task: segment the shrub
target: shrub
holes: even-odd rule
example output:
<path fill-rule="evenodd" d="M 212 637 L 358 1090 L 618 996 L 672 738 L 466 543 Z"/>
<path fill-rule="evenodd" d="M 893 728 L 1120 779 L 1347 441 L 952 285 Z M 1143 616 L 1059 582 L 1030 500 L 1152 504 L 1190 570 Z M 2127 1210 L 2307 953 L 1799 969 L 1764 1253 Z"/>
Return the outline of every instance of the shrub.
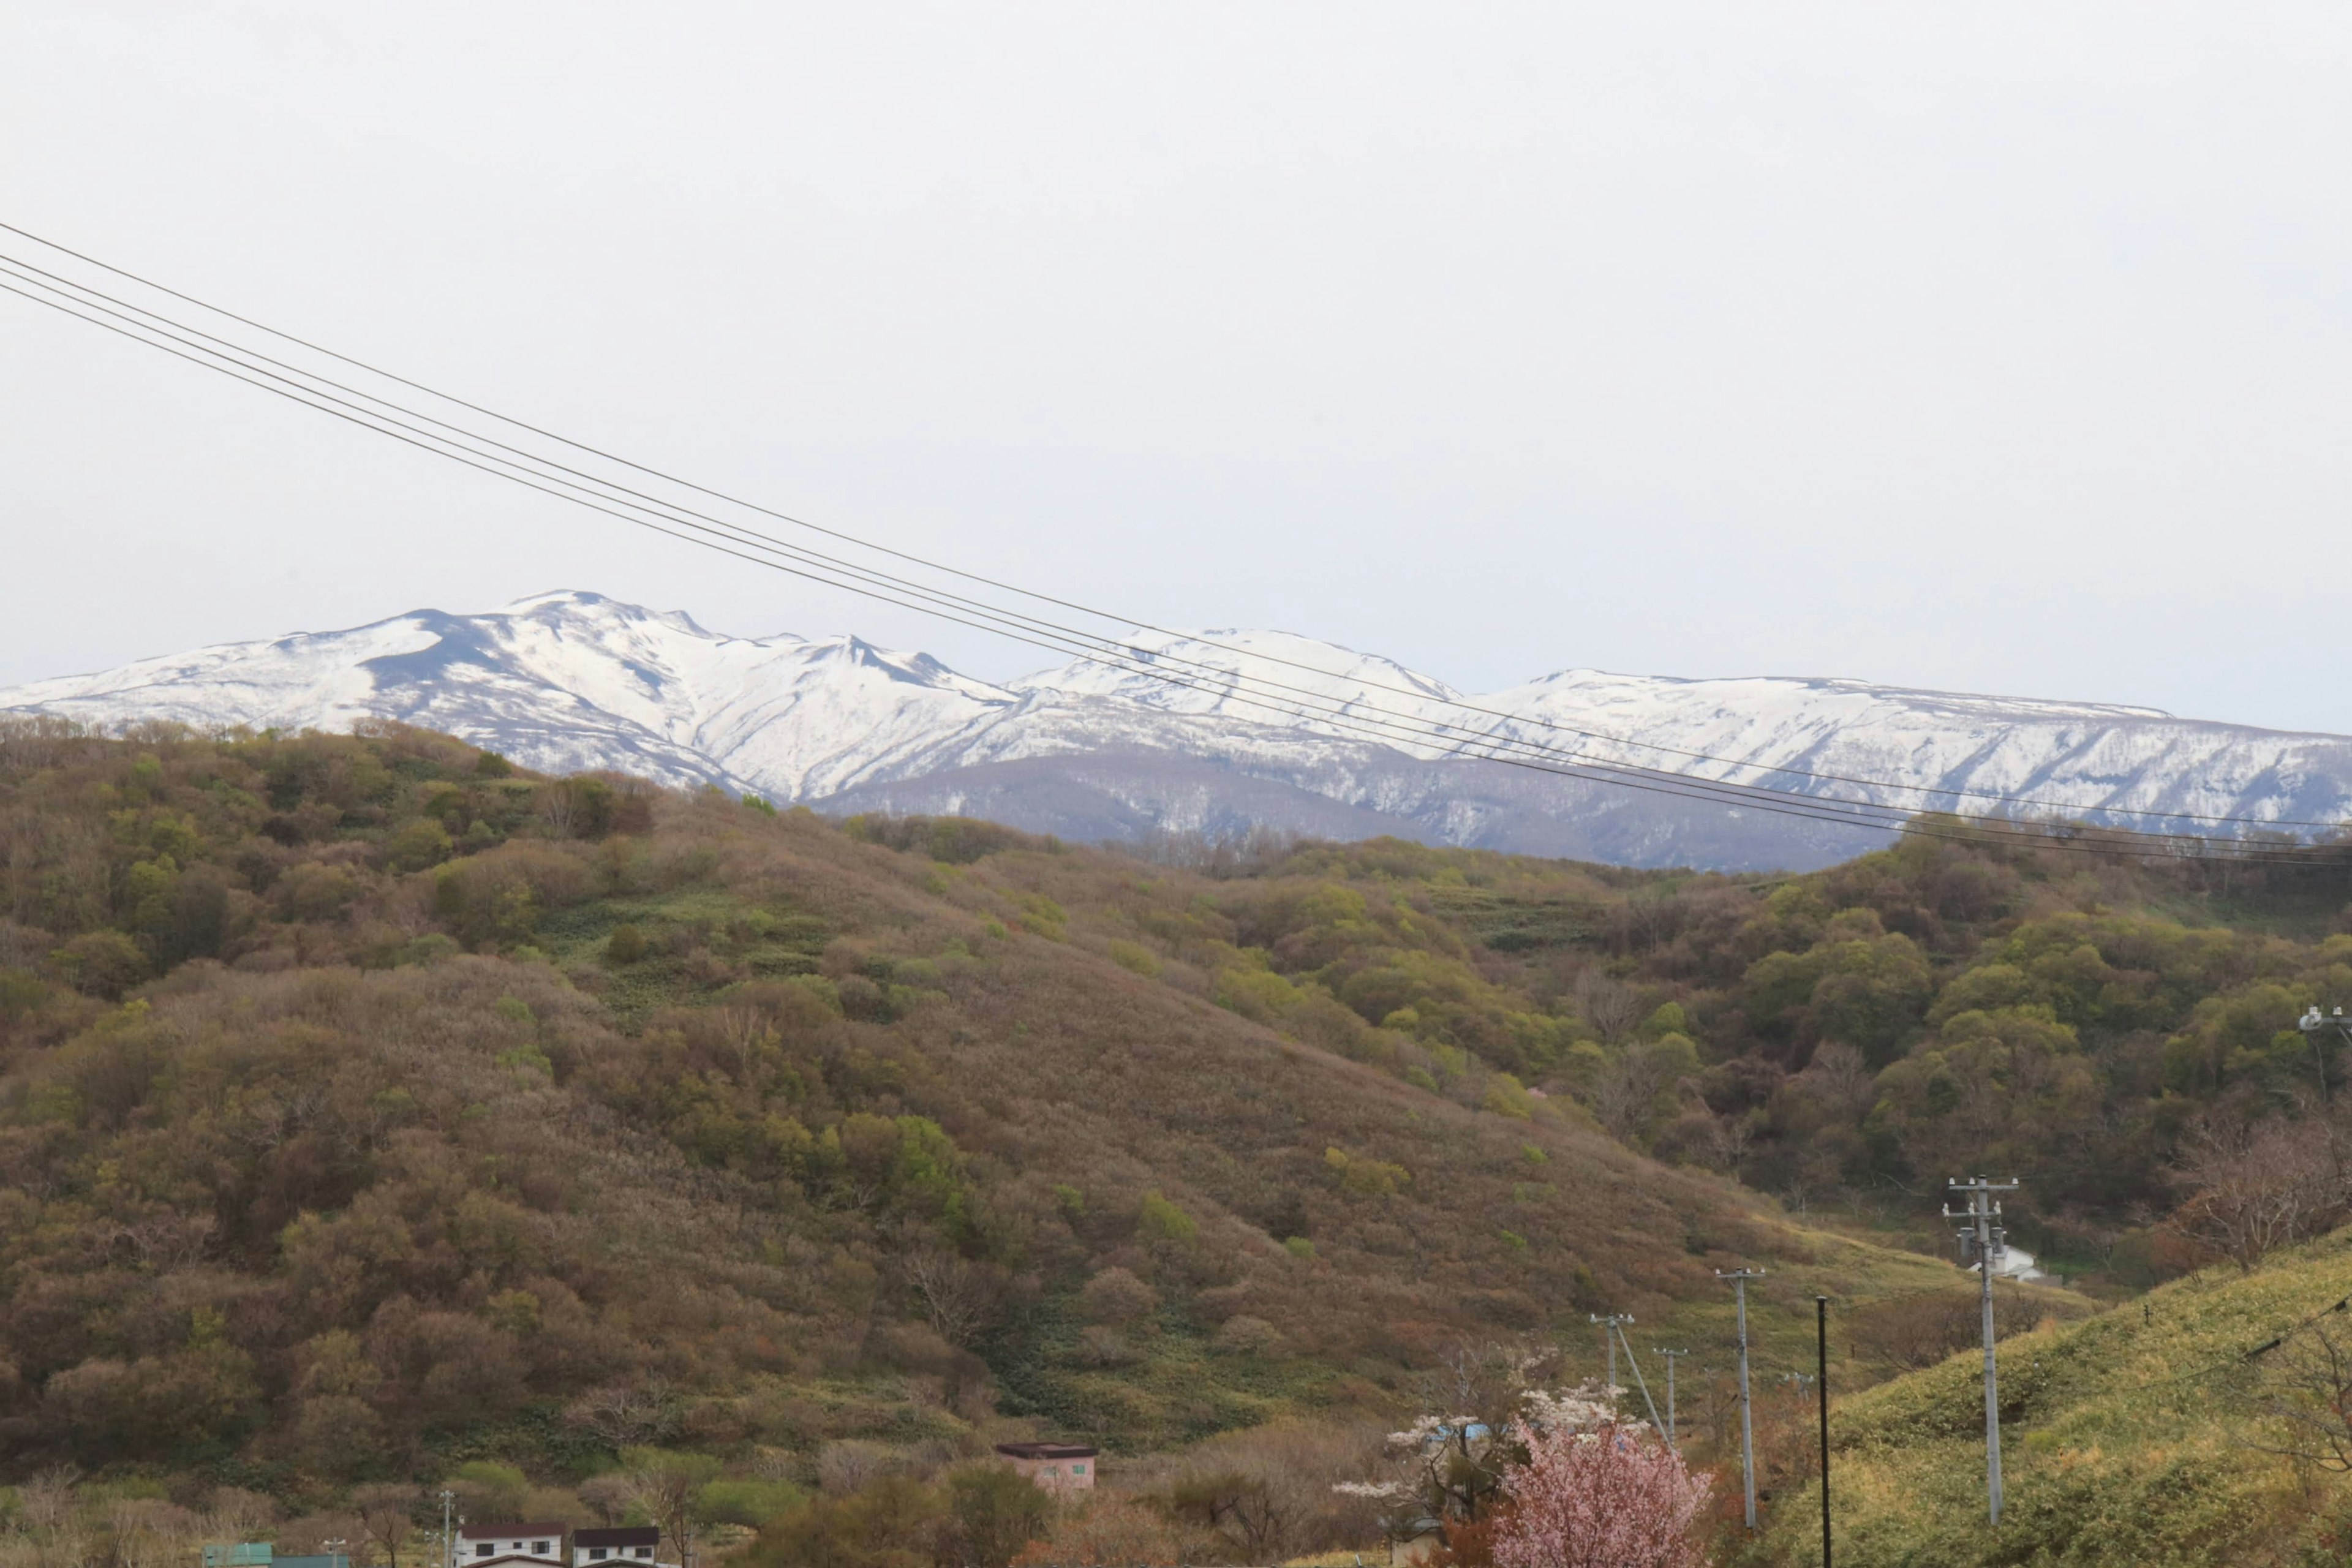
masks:
<path fill-rule="evenodd" d="M 150 967 L 147 956 L 133 941 L 117 931 L 105 930 L 88 932 L 71 939 L 51 954 L 51 961 L 66 983 L 78 992 L 107 1001 L 120 1000 L 124 992 L 148 977 Z"/>
<path fill-rule="evenodd" d="M 806 1495 L 788 1481 L 752 1479 L 717 1479 L 702 1487 L 696 1500 L 699 1517 L 706 1522 L 730 1523 L 757 1527 L 803 1504 Z"/>
<path fill-rule="evenodd" d="M 1148 1239 L 1186 1243 L 1194 1239 L 1198 1232 L 1198 1223 L 1181 1207 L 1157 1191 L 1145 1194 L 1139 1208 L 1137 1229 L 1139 1236 Z"/>
<path fill-rule="evenodd" d="M 748 1560 L 758 1568 L 930 1568 L 939 1559 L 947 1509 L 937 1490 L 905 1476 L 884 1476 L 848 1496 L 816 1496 L 764 1524 Z"/>
<path fill-rule="evenodd" d="M 607 963 L 617 967 L 636 963 L 646 956 L 648 944 L 642 931 L 635 925 L 625 923 L 614 928 L 607 937 L 603 958 Z"/>
<path fill-rule="evenodd" d="M 982 1461 L 956 1468 L 947 1478 L 951 1560 L 971 1568 L 1004 1568 L 1044 1527 L 1050 1513 L 1050 1500 L 1035 1484 L 1000 1462 Z"/>
<path fill-rule="evenodd" d="M 1125 1268 L 1114 1266 L 1100 1270 L 1089 1279 L 1079 1296 L 1086 1312 L 1098 1322 L 1114 1326 L 1125 1325 L 1153 1312 L 1160 1303 L 1157 1290 Z"/>
<path fill-rule="evenodd" d="M 1282 1337 L 1273 1324 L 1258 1317 L 1242 1314 L 1228 1319 L 1222 1326 L 1216 1337 L 1216 1347 L 1221 1351 L 1232 1353 L 1253 1354 L 1271 1351 L 1279 1345 Z"/>

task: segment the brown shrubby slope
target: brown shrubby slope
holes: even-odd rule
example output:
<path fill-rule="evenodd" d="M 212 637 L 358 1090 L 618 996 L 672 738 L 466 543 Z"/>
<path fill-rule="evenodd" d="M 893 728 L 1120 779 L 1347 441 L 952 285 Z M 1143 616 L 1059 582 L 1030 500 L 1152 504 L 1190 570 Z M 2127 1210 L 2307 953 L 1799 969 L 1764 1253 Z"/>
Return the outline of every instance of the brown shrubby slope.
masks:
<path fill-rule="evenodd" d="M 446 738 L 386 726 L 355 736 L 92 735 L 26 721 L 0 728 L 0 1426 L 8 1466 L 141 1467 L 295 1495 L 495 1458 L 571 1481 L 649 1443 L 725 1456 L 732 1486 L 939 1468 L 1022 1429 L 1150 1449 L 1306 1413 L 1393 1412 L 1455 1344 L 1556 1338 L 1588 1369 L 1587 1311 L 1618 1310 L 1701 1346 L 1703 1391 L 1729 1315 L 1710 1270 L 1748 1260 L 1773 1269 L 1756 1299 L 1766 1356 L 1793 1357 L 1818 1287 L 1876 1325 L 1854 1379 L 1927 1354 L 1896 1300 L 1959 1284 L 1948 1267 L 1799 1225 L 1749 1188 L 1893 1224 L 1963 1163 L 2023 1174 L 2016 1232 L 2121 1285 L 2189 1262 L 2206 1232 L 2144 1225 L 2239 1148 L 2271 1150 L 2335 1064 L 2291 1029 L 2304 1001 L 2352 1001 L 2343 871 L 2130 864 L 1919 837 L 1828 873 L 1772 879 L 1633 872 L 1408 845 L 1149 844 L 1138 854 L 1079 849 L 975 822 L 824 820 L 608 777 L 542 780 Z"/>
<path fill-rule="evenodd" d="M 1663 1309 L 1711 1289 L 1708 1265 L 1816 1246 L 1713 1177 L 1664 1170 L 1461 1047 L 1415 1037 L 1287 981 L 1247 945 L 1264 912 L 1222 907 L 1226 883 L 971 825 L 850 825 L 601 779 L 540 781 L 444 739 L 391 728 L 355 737 L 93 737 L 19 725 L 0 742 L 1 973 L 0 1415 L 13 1465 L 189 1467 L 277 1490 L 439 1470 L 485 1454 L 577 1476 L 632 1441 L 757 1454 L 812 1479 L 824 1443 L 861 1436 L 952 1458 L 1013 1415 L 1134 1449 L 1335 1401 L 1383 1406 L 1446 1344 L 1536 1331 L 1602 1306 Z M 1574 1026 L 1479 980 L 1433 1001 L 1483 1048 L 1569 1038 Z M 1336 932 L 1364 927 L 1459 963 L 1470 949 L 1437 917 L 1338 892 L 1292 898 Z"/>

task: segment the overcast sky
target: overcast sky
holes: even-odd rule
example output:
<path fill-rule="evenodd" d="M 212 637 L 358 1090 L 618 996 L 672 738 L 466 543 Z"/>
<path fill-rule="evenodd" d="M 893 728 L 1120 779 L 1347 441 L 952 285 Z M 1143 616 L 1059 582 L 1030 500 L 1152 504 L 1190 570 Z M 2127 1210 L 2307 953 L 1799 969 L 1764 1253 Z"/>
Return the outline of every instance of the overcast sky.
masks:
<path fill-rule="evenodd" d="M 1474 689 L 1574 666 L 1677 675 L 1793 674 L 2147 703 L 2200 717 L 2351 731 L 2352 9 L 2344 5 L 1114 5 L 7 4 L 0 5 L 0 217 L 480 401 L 805 515 L 1170 625 L 1277 626 L 1378 651 Z M 1040 656 L 653 538 L 422 456 L 0 295 L 0 684 L 214 642 L 352 625 L 425 605 L 473 611 L 549 587 L 591 587 L 743 633 L 851 631 L 1000 678 Z"/>

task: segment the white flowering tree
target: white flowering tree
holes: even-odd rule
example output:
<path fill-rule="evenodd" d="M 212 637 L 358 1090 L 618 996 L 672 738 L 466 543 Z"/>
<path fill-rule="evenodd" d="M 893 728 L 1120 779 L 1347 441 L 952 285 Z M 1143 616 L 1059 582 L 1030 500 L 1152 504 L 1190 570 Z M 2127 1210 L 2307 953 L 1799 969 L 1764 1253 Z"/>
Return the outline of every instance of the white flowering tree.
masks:
<path fill-rule="evenodd" d="M 1347 1495 L 1374 1500 L 1381 1510 L 1384 1526 L 1393 1538 L 1410 1537 L 1427 1523 L 1459 1524 L 1477 1521 L 1507 1494 L 1508 1474 L 1528 1460 L 1530 1437 L 1549 1433 L 1571 1434 L 1616 1426 L 1616 1390 L 1591 1383 L 1570 1390 L 1519 1389 L 1511 1413 L 1470 1410 L 1449 1415 L 1426 1415 L 1386 1439 L 1391 1474 L 1373 1479 L 1339 1483 L 1336 1489 Z"/>

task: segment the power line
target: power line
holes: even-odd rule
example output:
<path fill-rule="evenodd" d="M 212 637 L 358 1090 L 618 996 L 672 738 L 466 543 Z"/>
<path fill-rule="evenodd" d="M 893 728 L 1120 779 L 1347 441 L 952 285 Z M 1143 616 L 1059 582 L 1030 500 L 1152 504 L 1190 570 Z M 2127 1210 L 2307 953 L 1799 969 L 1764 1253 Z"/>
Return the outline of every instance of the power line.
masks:
<path fill-rule="evenodd" d="M 686 489 L 806 530 L 969 581 L 1124 626 L 1190 640 L 1223 651 L 1323 676 L 1332 672 L 1305 662 L 1226 645 L 1030 589 L 901 551 L 720 491 L 464 399 L 200 299 L 16 226 L 0 221 L 0 228 L 174 299 L 462 408 Z M 1562 723 L 1546 717 L 1491 709 L 1454 695 L 1443 696 L 1358 677 L 1360 685 L 1447 705 L 1508 722 L 1529 724 L 1589 740 L 1744 770 L 1933 797 L 1976 800 L 2063 812 L 2261 826 L 2339 827 L 2339 822 L 2246 816 L 2075 803 L 1963 787 L 1921 784 L 1810 770 L 1677 748 Z"/>
<path fill-rule="evenodd" d="M 0 257 L 16 280 L 70 303 L 18 289 L 7 290 L 399 440 L 654 531 L 801 577 L 1296 721 L 1298 718 L 1385 744 L 1442 747 L 1444 755 L 1472 756 L 1581 780 L 1842 826 L 1930 836 L 2014 841 L 2092 854 L 2175 854 L 2193 843 L 2210 852 L 2210 858 L 2336 865 L 2336 860 L 2294 855 L 2308 846 L 2217 842 L 2190 836 L 2105 827 L 2110 836 L 2147 841 L 2143 847 L 2071 840 L 2034 826 L 1977 818 L 1967 834 L 1943 833 L 1906 819 L 1903 807 L 1812 795 L 1671 772 L 1540 744 L 1491 731 L 1396 712 L 1165 652 L 1144 654 L 1121 641 L 1073 628 L 793 544 L 633 489 L 338 382 L 11 257 Z M 1069 605 L 763 509 L 508 418 L 62 247 L 53 247 L 146 286 L 443 400 L 696 490 L 932 570 L 1005 588 L 1045 604 Z M 1330 672 L 1274 656 L 1257 656 L 1206 641 L 1205 646 L 1326 675 Z M 1197 671 L 1193 679 L 1178 676 L 1161 666 L 1170 660 Z M 751 556 L 745 551 L 783 555 L 794 565 Z M 442 435 L 398 417 L 403 415 L 451 434 Z M 1708 759 L 1748 769 L 1765 765 Z M 2256 819 L 2200 817 L 2200 820 L 2254 822 Z M 124 324 L 95 320 L 92 310 Z M 341 391 L 374 407 L 333 395 Z M 1916 789 L 1919 786 L 1879 784 L 1874 787 Z M 1268 700 L 1265 690 L 1289 695 Z"/>
<path fill-rule="evenodd" d="M 226 309 L 2 221 L 0 228 L 183 301 L 438 399 L 632 469 L 782 521 L 956 577 L 1124 626 L 1200 643 L 1223 651 L 1323 676 L 1332 672 L 1305 662 L 1226 645 L 1030 589 L 901 551 L 718 490 L 486 407 Z M 1566 724 L 1545 717 L 1490 709 L 1452 694 L 1444 697 L 1358 677 L 1360 685 L 1447 705 L 1509 722 L 1528 724 L 1599 742 L 1744 770 L 1937 797 L 1970 799 L 2065 812 L 2263 826 L 2339 827 L 2341 823 L 2080 804 L 1976 789 L 1912 784 L 1815 771 L 1677 748 Z"/>
<path fill-rule="evenodd" d="M 547 460 L 525 452 L 519 463 L 340 398 L 120 312 L 91 305 L 59 288 L 0 268 L 0 274 L 65 297 L 68 304 L 0 284 L 10 291 L 179 357 L 434 453 L 667 535 L 835 587 L 1064 654 L 1073 653 L 1159 682 L 1203 692 L 1292 719 L 1305 719 L 1390 745 L 1446 740 L 1445 755 L 1472 756 L 1577 779 L 1843 826 L 1978 841 L 1987 838 L 2100 854 L 2155 853 L 2176 856 L 2183 845 L 2200 845 L 2217 858 L 2318 865 L 2336 862 L 2283 854 L 2302 846 L 2263 846 L 2107 827 L 2102 833 L 2148 839 L 2143 847 L 2067 841 L 2039 826 L 2020 827 L 1997 819 L 1977 819 L 1967 835 L 1942 833 L 1905 819 L 1899 807 L 1772 791 L 1566 753 L 1578 766 L 1551 767 L 1512 753 L 1559 754 L 1519 739 L 1443 724 L 1423 716 L 1397 716 L 1370 704 L 1359 704 L 1205 665 L 1210 681 L 1184 679 L 1157 666 L 1164 655 L 1141 655 L 1093 634 L 1079 633 L 957 595 L 937 594 L 924 585 L 803 550 L 698 512 L 712 528 L 676 515 L 674 503 L 641 501 L 607 492 L 611 482 L 591 475 L 587 486 L 527 465 Z M 614 507 L 627 508 L 759 550 L 816 563 L 862 580 L 857 583 L 760 558 L 708 539 L 692 538 Z M 1253 684 L 1301 693 L 1307 702 L 1271 702 L 1243 690 Z M 881 584 L 930 603 L 918 604 L 874 587 Z M 446 422 L 431 421 L 492 446 L 499 445 Z M 940 606 L 965 605 L 992 626 Z M 166 322 L 171 319 L 136 306 L 125 308 Z M 353 394 L 387 407 L 402 407 L 369 394 Z M 71 306 L 99 310 L 115 321 L 100 320 Z M 1655 782 L 1639 783 L 1627 773 L 1639 773 Z"/>

